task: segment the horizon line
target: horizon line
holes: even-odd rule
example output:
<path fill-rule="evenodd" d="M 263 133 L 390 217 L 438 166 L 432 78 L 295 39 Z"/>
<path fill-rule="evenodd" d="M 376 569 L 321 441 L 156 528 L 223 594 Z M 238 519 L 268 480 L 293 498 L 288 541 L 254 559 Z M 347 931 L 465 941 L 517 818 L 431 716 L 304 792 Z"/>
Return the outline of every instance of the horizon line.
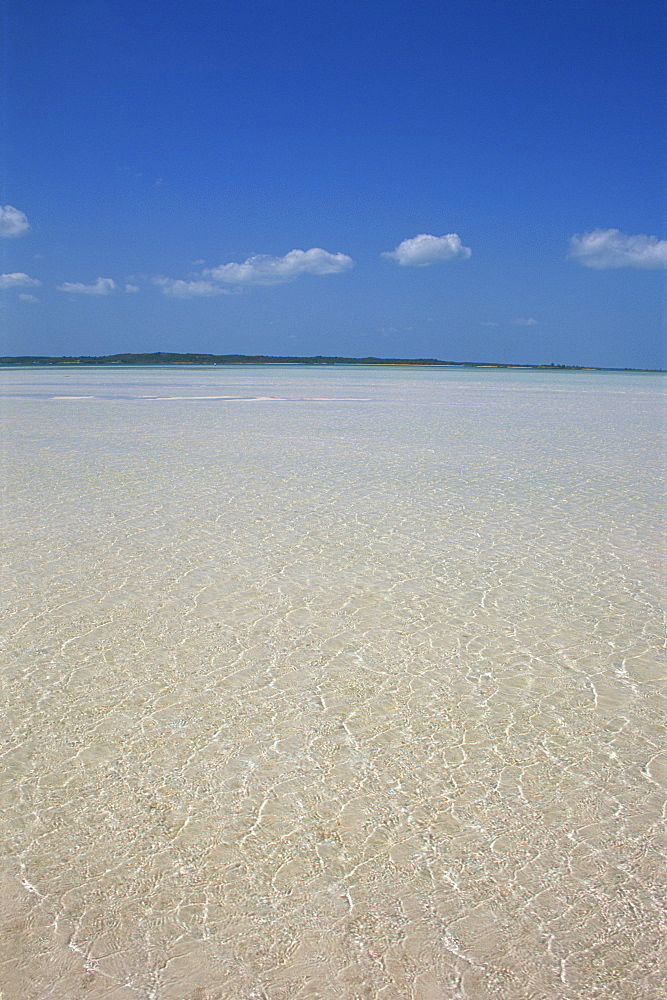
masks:
<path fill-rule="evenodd" d="M 350 357 L 315 355 L 311 356 L 253 355 L 234 354 L 220 355 L 206 353 L 151 352 L 147 353 L 121 353 L 110 355 L 81 355 L 53 356 L 41 355 L 0 357 L 0 367 L 39 365 L 47 366 L 73 364 L 94 367 L 101 365 L 120 364 L 138 365 L 185 364 L 206 366 L 244 364 L 271 365 L 301 365 L 305 366 L 324 365 L 420 366 L 431 367 L 524 369 L 556 371 L 600 371 L 665 373 L 665 369 L 628 368 L 549 363 L 551 364 L 528 364 L 493 362 L 447 361 L 431 358 L 406 358 Z"/>

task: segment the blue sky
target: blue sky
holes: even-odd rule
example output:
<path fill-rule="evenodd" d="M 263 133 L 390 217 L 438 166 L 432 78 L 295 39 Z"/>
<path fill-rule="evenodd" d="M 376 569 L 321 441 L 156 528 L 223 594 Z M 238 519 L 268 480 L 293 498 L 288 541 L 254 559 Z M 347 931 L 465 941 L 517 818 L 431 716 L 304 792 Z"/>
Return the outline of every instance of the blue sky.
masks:
<path fill-rule="evenodd" d="M 664 16 L 658 0 L 280 0 L 164 0 L 159 4 L 125 0 L 4 0 L 0 214 L 0 346 L 3 354 L 95 354 L 158 351 L 264 354 L 435 357 L 448 360 L 664 368 L 664 67 Z"/>

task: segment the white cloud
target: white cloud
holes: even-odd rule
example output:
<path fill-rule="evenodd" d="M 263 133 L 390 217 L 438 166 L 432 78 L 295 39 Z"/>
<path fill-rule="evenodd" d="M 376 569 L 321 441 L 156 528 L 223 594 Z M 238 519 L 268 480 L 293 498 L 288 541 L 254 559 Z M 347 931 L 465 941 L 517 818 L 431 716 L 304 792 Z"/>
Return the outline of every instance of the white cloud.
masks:
<path fill-rule="evenodd" d="M 419 234 L 413 238 L 404 240 L 392 251 L 384 252 L 382 256 L 393 260 L 401 266 L 426 266 L 436 263 L 467 259 L 471 257 L 471 252 L 470 248 L 463 246 L 460 237 L 455 232 L 439 237 L 427 234 Z"/>
<path fill-rule="evenodd" d="M 590 232 L 575 235 L 570 238 L 568 257 L 586 267 L 598 269 L 635 268 L 648 269 L 659 269 L 667 266 L 667 240 L 660 240 L 656 237 L 642 234 L 627 235 L 616 229 L 597 229 Z"/>
<path fill-rule="evenodd" d="M 119 288 L 113 280 L 109 278 L 98 277 L 94 284 L 90 285 L 79 283 L 64 282 L 63 284 L 56 286 L 58 290 L 69 293 L 100 296 L 105 296 L 113 293 Z"/>
<path fill-rule="evenodd" d="M 353 259 L 342 253 L 330 253 L 320 248 L 312 248 L 306 251 L 295 249 L 280 257 L 265 255 L 252 256 L 242 263 L 229 263 L 204 271 L 207 277 L 219 282 L 243 285 L 273 285 L 292 281 L 303 274 L 324 275 L 345 272 L 354 266 Z"/>
<path fill-rule="evenodd" d="M 25 273 L 21 272 L 0 274 L 0 289 L 7 289 L 15 287 L 27 287 L 31 286 L 36 287 L 42 283 L 39 280 L 31 278 Z"/>
<path fill-rule="evenodd" d="M 163 294 L 171 297 L 184 298 L 196 298 L 216 296 L 222 294 L 230 294 L 227 290 L 207 280 L 194 280 L 188 281 L 180 279 L 172 279 L 164 277 L 153 278 L 153 283 L 162 288 Z"/>
<path fill-rule="evenodd" d="M 20 300 L 28 302 L 37 302 L 38 300 L 34 295 L 27 293 L 20 293 L 18 297 Z"/>
<path fill-rule="evenodd" d="M 28 231 L 30 227 L 27 217 L 23 212 L 10 205 L 0 206 L 0 236 L 9 238 L 19 236 Z"/>
<path fill-rule="evenodd" d="M 538 321 L 532 317 L 528 318 L 516 318 L 511 321 L 514 325 L 527 327 L 532 326 L 538 325 Z"/>
<path fill-rule="evenodd" d="M 134 293 L 140 290 L 138 285 L 134 284 L 126 283 L 124 289 L 126 293 Z"/>

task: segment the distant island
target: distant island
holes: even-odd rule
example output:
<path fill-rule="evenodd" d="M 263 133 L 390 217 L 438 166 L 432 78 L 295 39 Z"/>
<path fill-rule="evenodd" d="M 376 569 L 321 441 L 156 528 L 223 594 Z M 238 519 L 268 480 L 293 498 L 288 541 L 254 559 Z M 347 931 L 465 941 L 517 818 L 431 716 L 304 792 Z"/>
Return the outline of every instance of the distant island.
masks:
<path fill-rule="evenodd" d="M 551 364 L 545 365 L 525 365 L 482 362 L 453 362 L 430 358 L 403 359 L 368 357 L 357 358 L 321 356 L 304 357 L 260 355 L 256 356 L 242 355 L 184 354 L 164 352 L 145 354 L 128 353 L 105 356 L 70 356 L 56 357 L 38 356 L 0 357 L 0 366 L 55 365 L 84 365 L 88 366 L 121 365 L 295 365 L 314 366 L 318 365 L 433 366 L 459 368 L 482 368 L 584 371 L 661 371 L 657 370 L 623 368 L 601 368 L 576 365 Z"/>

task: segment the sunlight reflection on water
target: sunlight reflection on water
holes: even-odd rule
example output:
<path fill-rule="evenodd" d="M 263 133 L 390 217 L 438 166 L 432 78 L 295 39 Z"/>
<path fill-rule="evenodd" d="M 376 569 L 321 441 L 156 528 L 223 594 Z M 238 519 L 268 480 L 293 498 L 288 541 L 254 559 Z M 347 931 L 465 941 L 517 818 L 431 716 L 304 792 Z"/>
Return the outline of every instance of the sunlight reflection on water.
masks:
<path fill-rule="evenodd" d="M 292 1000 L 296 998 L 656 1000 L 663 980 L 660 827 L 665 805 L 663 622 L 664 565 L 660 516 L 664 479 L 664 397 L 660 375 L 283 367 L 267 369 L 35 369 L 3 372 L 5 588 L 3 882 L 4 997 Z"/>

